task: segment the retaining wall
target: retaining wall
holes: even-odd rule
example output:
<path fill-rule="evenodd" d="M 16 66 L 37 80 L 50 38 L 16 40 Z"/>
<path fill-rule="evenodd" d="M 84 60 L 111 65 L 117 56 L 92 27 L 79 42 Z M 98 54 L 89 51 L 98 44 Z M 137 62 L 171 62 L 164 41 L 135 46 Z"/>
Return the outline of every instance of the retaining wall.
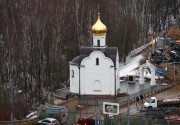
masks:
<path fill-rule="evenodd" d="M 0 121 L 0 125 L 33 125 L 37 124 L 38 120 L 38 118 L 33 118 L 35 119 L 28 119 L 22 120 L 8 121 Z"/>

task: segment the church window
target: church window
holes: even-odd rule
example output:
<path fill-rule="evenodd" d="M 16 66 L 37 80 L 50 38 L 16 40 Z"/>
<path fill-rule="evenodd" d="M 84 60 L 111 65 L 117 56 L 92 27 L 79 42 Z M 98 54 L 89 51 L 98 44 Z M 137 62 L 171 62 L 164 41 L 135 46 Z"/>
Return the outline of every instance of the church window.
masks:
<path fill-rule="evenodd" d="M 100 46 L 100 40 L 97 40 L 97 46 Z"/>
<path fill-rule="evenodd" d="M 99 58 L 96 58 L 96 65 L 99 65 Z"/>
<path fill-rule="evenodd" d="M 72 70 L 72 71 L 71 74 L 72 72 L 71 76 L 74 77 L 74 70 Z"/>

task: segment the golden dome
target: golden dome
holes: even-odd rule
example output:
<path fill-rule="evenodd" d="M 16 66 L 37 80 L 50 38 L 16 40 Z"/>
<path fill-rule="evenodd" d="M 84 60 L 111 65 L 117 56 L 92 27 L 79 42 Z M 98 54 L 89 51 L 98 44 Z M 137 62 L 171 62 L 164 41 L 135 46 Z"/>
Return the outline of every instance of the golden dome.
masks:
<path fill-rule="evenodd" d="M 96 22 L 92 27 L 92 33 L 95 35 L 100 35 L 101 36 L 106 34 L 107 29 L 105 25 L 101 22 L 100 18 L 100 14 L 98 12 L 98 18 Z"/>

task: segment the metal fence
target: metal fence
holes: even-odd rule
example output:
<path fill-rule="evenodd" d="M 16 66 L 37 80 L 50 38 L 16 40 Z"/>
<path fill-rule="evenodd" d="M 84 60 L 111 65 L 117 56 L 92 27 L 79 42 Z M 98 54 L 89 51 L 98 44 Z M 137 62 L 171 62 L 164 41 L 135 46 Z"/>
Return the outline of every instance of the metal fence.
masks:
<path fill-rule="evenodd" d="M 158 91 L 166 89 L 174 85 L 175 84 L 171 84 L 169 85 L 164 85 L 166 86 L 159 85 L 151 86 L 151 87 L 140 91 L 129 95 L 129 96 L 122 97 L 118 97 L 116 100 L 116 102 L 120 104 L 120 105 L 124 103 L 127 103 L 127 100 L 131 100 L 129 101 L 133 100 L 138 96 L 143 95 L 144 96 L 149 95 L 153 93 L 158 92 Z"/>
<path fill-rule="evenodd" d="M 126 116 L 118 116 L 113 119 L 107 119 L 104 121 L 104 125 L 168 125 L 169 123 L 169 122 L 163 119 L 157 119 L 142 117 L 129 116 L 129 118 L 126 114 Z"/>
<path fill-rule="evenodd" d="M 96 125 L 171 125 L 170 121 L 168 121 L 164 119 L 160 119 L 148 117 L 136 116 L 129 116 L 126 114 L 121 114 L 117 116 L 112 116 L 100 114 L 96 114 L 92 112 L 93 113 L 83 113 L 82 112 L 81 117 L 88 116 L 92 116 L 96 121 Z M 72 111 L 67 114 L 70 116 L 68 121 L 68 125 L 75 125 L 77 121 L 78 118 L 76 116 L 76 112 Z M 174 123 L 173 121 L 172 125 Z M 178 123 L 175 124 L 178 125 Z"/>
<path fill-rule="evenodd" d="M 171 84 L 169 85 L 157 85 L 151 86 L 151 87 L 140 91 L 129 95 L 130 96 L 120 97 L 119 97 L 113 100 L 112 99 L 110 100 L 107 99 L 108 102 L 115 102 L 120 104 L 121 106 L 123 103 L 127 103 L 127 100 L 131 101 L 135 99 L 136 97 L 141 95 L 146 96 L 159 91 L 166 89 L 174 85 L 175 84 Z M 82 105 L 89 105 L 93 106 L 102 105 L 105 100 L 106 102 L 106 99 L 103 100 L 95 98 L 79 98 L 79 104 Z"/>

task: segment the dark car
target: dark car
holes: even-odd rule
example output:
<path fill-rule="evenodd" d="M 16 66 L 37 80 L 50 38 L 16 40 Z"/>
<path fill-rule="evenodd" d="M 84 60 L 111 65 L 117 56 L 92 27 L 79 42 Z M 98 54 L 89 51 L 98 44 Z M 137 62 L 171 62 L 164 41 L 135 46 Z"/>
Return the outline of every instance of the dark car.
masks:
<path fill-rule="evenodd" d="M 95 125 L 95 120 L 91 117 L 82 117 L 84 118 L 79 118 L 77 124 L 78 125 Z"/>
<path fill-rule="evenodd" d="M 159 64 L 158 65 L 162 62 L 160 58 L 156 57 L 153 58 L 152 57 L 150 61 L 153 63 Z"/>

